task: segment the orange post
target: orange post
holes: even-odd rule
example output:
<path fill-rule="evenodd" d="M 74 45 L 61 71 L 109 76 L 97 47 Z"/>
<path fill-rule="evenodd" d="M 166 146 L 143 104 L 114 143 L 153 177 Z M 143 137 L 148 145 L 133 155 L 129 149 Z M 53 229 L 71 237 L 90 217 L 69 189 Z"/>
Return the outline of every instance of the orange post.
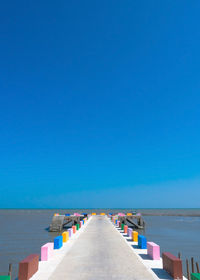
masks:
<path fill-rule="evenodd" d="M 76 232 L 76 226 L 72 226 L 73 232 L 74 235 Z"/>
<path fill-rule="evenodd" d="M 124 233 L 128 234 L 127 233 L 128 227 L 126 224 L 124 227 Z"/>

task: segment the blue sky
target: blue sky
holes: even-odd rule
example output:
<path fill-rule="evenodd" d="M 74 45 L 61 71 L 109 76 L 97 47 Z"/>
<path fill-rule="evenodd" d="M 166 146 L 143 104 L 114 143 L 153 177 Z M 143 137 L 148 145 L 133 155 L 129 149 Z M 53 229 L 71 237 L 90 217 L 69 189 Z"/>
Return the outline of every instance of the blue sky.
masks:
<path fill-rule="evenodd" d="M 200 207 L 200 118 L 200 34 L 199 1 L 127 1 L 123 2 L 119 1 L 15 1 L 11 0 L 2 2 L 0 14 L 0 186 L 1 190 L 0 207 L 168 207 Z"/>

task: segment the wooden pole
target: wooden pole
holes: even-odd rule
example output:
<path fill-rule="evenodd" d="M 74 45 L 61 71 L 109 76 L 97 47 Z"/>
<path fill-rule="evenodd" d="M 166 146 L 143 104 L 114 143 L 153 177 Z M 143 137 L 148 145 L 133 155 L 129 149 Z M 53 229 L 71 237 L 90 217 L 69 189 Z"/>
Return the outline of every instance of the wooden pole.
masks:
<path fill-rule="evenodd" d="M 199 265 L 197 261 L 196 263 L 197 273 L 200 273 Z"/>
<path fill-rule="evenodd" d="M 11 280 L 12 272 L 12 264 L 9 264 L 9 266 L 8 277 L 9 275 Z"/>
<path fill-rule="evenodd" d="M 192 269 L 192 273 L 195 273 L 194 262 L 194 258 L 192 256 L 191 261 Z"/>
<path fill-rule="evenodd" d="M 190 274 L 189 263 L 188 259 L 186 259 L 187 275 L 188 280 L 191 280 Z"/>

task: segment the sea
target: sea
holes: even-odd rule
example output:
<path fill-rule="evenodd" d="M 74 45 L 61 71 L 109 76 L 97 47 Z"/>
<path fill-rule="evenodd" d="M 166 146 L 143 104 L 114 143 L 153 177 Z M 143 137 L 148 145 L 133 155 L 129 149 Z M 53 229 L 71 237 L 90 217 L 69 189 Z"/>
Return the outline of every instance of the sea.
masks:
<path fill-rule="evenodd" d="M 184 274 L 186 274 L 186 267 L 185 263 L 186 259 L 194 258 L 194 260 L 200 264 L 200 209 L 118 209 L 0 209 L 0 275 L 6 275 L 8 272 L 8 267 L 11 262 L 13 269 L 12 276 L 12 280 L 17 280 L 18 266 L 19 262 L 29 255 L 34 253 L 39 254 L 41 246 L 48 242 L 52 242 L 57 233 L 50 233 L 48 230 L 50 224 L 54 213 L 59 213 L 61 214 L 78 212 L 81 213 L 89 213 L 94 212 L 98 213 L 105 212 L 107 213 L 130 212 L 136 211 L 142 214 L 146 225 L 145 230 L 141 230 L 140 233 L 145 235 L 148 241 L 154 242 L 160 245 L 161 249 L 161 252 L 170 252 L 177 256 L 180 251 L 183 266 Z"/>

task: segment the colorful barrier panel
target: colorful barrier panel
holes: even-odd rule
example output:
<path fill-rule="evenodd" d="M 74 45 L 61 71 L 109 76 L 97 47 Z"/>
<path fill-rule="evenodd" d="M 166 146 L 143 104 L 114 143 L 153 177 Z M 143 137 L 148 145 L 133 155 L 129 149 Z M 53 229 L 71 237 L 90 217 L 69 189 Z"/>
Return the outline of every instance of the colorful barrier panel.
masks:
<path fill-rule="evenodd" d="M 101 213 L 100 215 L 105 216 L 105 213 Z"/>
<path fill-rule="evenodd" d="M 18 280 L 28 280 L 38 271 L 39 259 L 39 255 L 35 254 L 31 254 L 33 255 L 30 255 L 20 262 L 19 265 Z"/>
<path fill-rule="evenodd" d="M 76 230 L 78 231 L 80 227 L 78 223 L 76 225 Z"/>
<path fill-rule="evenodd" d="M 123 213 L 118 213 L 118 216 L 125 216 L 125 214 Z"/>
<path fill-rule="evenodd" d="M 191 273 L 191 280 L 200 280 L 200 273 Z"/>
<path fill-rule="evenodd" d="M 54 249 L 60 249 L 63 245 L 63 237 L 62 236 L 58 236 L 54 238 Z"/>
<path fill-rule="evenodd" d="M 71 228 L 67 230 L 69 234 L 69 238 L 71 238 L 73 234 L 73 229 Z"/>
<path fill-rule="evenodd" d="M 134 231 L 132 231 L 132 239 L 134 242 L 138 242 L 138 232 Z"/>
<path fill-rule="evenodd" d="M 147 242 L 146 237 L 142 235 L 138 235 L 138 248 L 143 249 L 147 249 Z"/>
<path fill-rule="evenodd" d="M 160 246 L 156 244 L 153 242 L 147 242 L 147 253 L 153 261 L 154 260 L 160 260 Z"/>
<path fill-rule="evenodd" d="M 76 226 L 74 226 L 76 225 L 72 226 L 73 232 L 74 235 L 76 232 Z"/>
<path fill-rule="evenodd" d="M 125 224 L 121 223 L 121 230 L 124 230 L 124 225 Z"/>
<path fill-rule="evenodd" d="M 167 271 L 174 279 L 183 279 L 182 266 L 182 261 L 180 259 L 168 252 L 164 252 L 162 255 L 163 261 L 163 269 Z"/>
<path fill-rule="evenodd" d="M 132 228 L 128 228 L 128 237 L 132 238 L 132 233 L 133 229 Z"/>
<path fill-rule="evenodd" d="M 126 225 L 124 225 L 124 233 L 127 234 L 128 226 Z"/>
<path fill-rule="evenodd" d="M 11 276 L 0 276 L 0 280 L 11 280 Z"/>
<path fill-rule="evenodd" d="M 129 216 L 132 216 L 132 213 L 128 213 L 125 215 Z"/>
<path fill-rule="evenodd" d="M 69 233 L 70 232 L 66 231 L 62 233 L 63 241 L 63 243 L 66 243 L 69 239 Z"/>
<path fill-rule="evenodd" d="M 117 220 L 117 226 L 120 227 L 120 221 Z"/>
<path fill-rule="evenodd" d="M 96 213 L 92 213 L 92 216 L 96 215 Z"/>
<path fill-rule="evenodd" d="M 74 216 L 80 216 L 80 214 L 78 213 L 74 213 Z"/>
<path fill-rule="evenodd" d="M 53 256 L 53 253 L 54 243 L 47 243 L 41 247 L 41 261 L 49 261 L 47 260 Z"/>

